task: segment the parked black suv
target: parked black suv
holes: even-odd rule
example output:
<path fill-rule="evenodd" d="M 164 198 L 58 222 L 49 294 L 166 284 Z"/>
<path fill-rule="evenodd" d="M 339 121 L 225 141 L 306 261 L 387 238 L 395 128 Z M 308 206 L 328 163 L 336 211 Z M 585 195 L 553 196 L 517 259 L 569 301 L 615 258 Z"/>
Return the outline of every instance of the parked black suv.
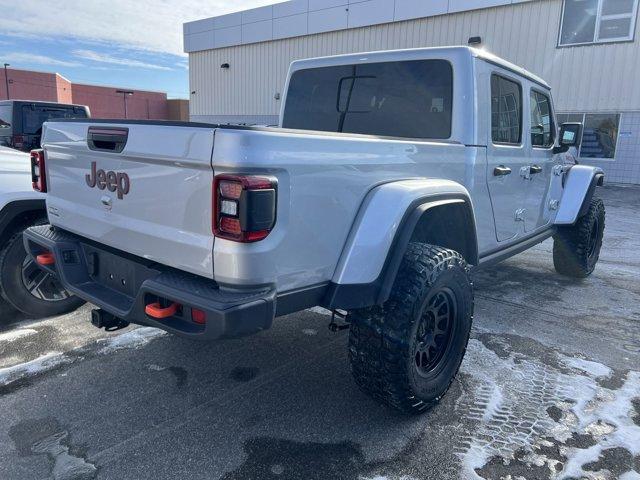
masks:
<path fill-rule="evenodd" d="M 46 120 L 61 118 L 90 118 L 89 108 L 85 106 L 48 102 L 21 100 L 5 100 L 0 102 L 0 145 L 10 147 L 27 152 L 40 147 L 40 141 L 42 130 L 42 125 Z"/>

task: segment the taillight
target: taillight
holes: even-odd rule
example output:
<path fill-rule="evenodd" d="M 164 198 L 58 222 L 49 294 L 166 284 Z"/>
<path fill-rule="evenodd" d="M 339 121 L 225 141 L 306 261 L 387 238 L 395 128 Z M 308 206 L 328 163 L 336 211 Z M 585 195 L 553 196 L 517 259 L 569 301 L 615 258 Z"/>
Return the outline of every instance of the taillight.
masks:
<path fill-rule="evenodd" d="M 13 135 L 12 140 L 12 144 L 13 148 L 20 149 L 24 148 L 25 139 L 23 135 Z"/>
<path fill-rule="evenodd" d="M 32 150 L 30 154 L 31 158 L 31 168 L 32 186 L 34 190 L 41 192 L 47 192 L 47 187 L 44 152 L 41 148 L 36 150 Z"/>
<path fill-rule="evenodd" d="M 231 175 L 223 174 L 215 177 L 213 184 L 213 232 L 216 237 L 223 238 L 239 242 L 253 242 L 261 240 L 268 236 L 275 223 L 276 215 L 277 182 L 275 178 L 258 176 Z"/>

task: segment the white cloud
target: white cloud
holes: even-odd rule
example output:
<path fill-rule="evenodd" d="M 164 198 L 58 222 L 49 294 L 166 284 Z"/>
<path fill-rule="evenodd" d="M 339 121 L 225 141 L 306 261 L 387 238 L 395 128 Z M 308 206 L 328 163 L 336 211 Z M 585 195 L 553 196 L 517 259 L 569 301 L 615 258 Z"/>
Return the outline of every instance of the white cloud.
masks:
<path fill-rule="evenodd" d="M 7 53 L 2 55 L 2 60 L 10 63 L 14 62 L 17 64 L 22 63 L 57 66 L 64 67 L 78 67 L 83 65 L 78 62 L 61 60 L 42 55 L 34 54 L 23 52 L 15 52 L 13 53 Z"/>
<path fill-rule="evenodd" d="M 214 16 L 253 7 L 276 3 L 276 0 L 184 0 L 176 3 L 166 0 L 67 0 L 63 3 L 51 1 L 33 0 L 22 0 L 12 3 L 11 8 L 3 8 L 0 18 L 0 31 L 7 34 L 30 35 L 34 32 L 41 32 L 43 24 L 47 26 L 45 33 L 48 37 L 73 38 L 178 55 L 183 55 L 182 24 L 185 22 Z"/>
<path fill-rule="evenodd" d="M 167 70 L 172 70 L 171 68 L 164 66 L 128 58 L 123 58 L 101 53 L 91 50 L 86 50 L 83 49 L 79 50 L 74 50 L 73 55 L 77 57 L 95 62 L 117 65 L 121 65 L 129 67 L 148 69 Z"/>

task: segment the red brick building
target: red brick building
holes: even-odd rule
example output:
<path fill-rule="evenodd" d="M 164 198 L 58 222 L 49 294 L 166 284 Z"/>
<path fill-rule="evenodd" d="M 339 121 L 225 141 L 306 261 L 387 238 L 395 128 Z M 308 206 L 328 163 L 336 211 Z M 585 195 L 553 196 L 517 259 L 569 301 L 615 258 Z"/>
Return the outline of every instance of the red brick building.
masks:
<path fill-rule="evenodd" d="M 167 93 L 73 83 L 59 74 L 15 69 L 8 67 L 6 79 L 4 70 L 0 70 L 0 99 L 33 100 L 79 104 L 89 106 L 92 118 L 114 118 L 171 120 L 188 120 L 184 114 L 185 110 L 183 104 L 187 100 L 167 100 Z M 129 95 L 117 92 L 117 90 L 124 90 L 134 92 Z M 180 104 L 183 108 L 175 108 L 175 104 Z M 9 95 L 7 95 L 7 82 L 8 78 Z M 125 114 L 125 100 L 126 102 L 126 117 Z"/>

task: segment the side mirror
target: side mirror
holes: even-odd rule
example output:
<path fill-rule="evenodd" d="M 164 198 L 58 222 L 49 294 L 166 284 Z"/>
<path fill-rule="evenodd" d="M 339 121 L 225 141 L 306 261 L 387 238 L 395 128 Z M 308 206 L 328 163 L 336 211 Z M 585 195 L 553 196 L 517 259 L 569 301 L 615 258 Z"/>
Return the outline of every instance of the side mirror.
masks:
<path fill-rule="evenodd" d="M 557 154 L 567 152 L 570 147 L 574 147 L 579 148 L 582 136 L 582 124 L 578 122 L 566 122 L 560 126 L 559 145 L 554 148 L 553 153 Z"/>

